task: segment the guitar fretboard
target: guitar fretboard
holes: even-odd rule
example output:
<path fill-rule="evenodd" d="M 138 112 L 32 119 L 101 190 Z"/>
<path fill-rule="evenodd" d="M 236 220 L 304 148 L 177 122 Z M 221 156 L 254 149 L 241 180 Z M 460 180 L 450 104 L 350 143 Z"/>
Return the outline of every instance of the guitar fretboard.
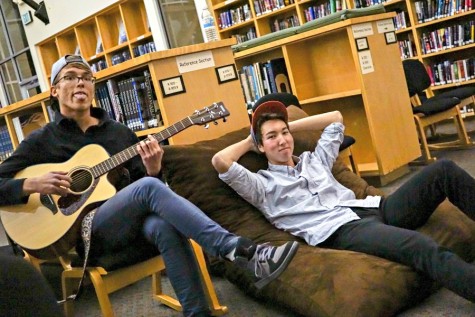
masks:
<path fill-rule="evenodd" d="M 108 159 L 96 165 L 91 168 L 94 178 L 100 177 L 116 167 L 124 163 L 137 155 L 138 155 L 137 147 L 138 143 L 134 145 L 129 147 L 118 153 L 114 155 Z M 193 125 L 193 121 L 188 117 L 157 133 L 152 135 L 158 142 L 165 140 L 185 129 L 192 125 Z"/>

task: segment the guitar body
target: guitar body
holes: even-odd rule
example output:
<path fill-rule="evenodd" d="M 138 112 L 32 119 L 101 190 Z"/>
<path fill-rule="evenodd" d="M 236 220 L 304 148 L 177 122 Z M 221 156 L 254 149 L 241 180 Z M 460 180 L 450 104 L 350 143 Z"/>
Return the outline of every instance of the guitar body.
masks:
<path fill-rule="evenodd" d="M 90 183 L 86 184 L 80 191 L 65 197 L 50 195 L 31 194 L 27 204 L 0 206 L 0 218 L 9 237 L 33 256 L 44 259 L 53 258 L 66 253 L 74 246 L 79 236 L 82 218 L 100 202 L 108 199 L 116 194 L 116 188 L 107 180 L 107 173 L 95 179 L 90 179 Z M 69 160 L 63 163 L 55 164 L 42 164 L 28 167 L 15 175 L 15 179 L 35 177 L 54 171 L 69 171 L 71 175 L 78 171 L 87 171 L 93 166 L 108 159 L 109 155 L 103 147 L 93 144 L 82 148 Z"/>

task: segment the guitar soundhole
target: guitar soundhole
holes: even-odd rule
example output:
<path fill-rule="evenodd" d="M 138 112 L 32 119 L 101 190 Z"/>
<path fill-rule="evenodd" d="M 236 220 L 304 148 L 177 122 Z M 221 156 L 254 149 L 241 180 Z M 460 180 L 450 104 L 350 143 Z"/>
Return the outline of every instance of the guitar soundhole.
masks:
<path fill-rule="evenodd" d="M 92 174 L 89 170 L 85 169 L 79 169 L 74 171 L 70 174 L 72 181 L 70 189 L 73 193 L 77 193 L 78 194 L 83 192 L 87 190 L 92 184 L 94 179 Z"/>

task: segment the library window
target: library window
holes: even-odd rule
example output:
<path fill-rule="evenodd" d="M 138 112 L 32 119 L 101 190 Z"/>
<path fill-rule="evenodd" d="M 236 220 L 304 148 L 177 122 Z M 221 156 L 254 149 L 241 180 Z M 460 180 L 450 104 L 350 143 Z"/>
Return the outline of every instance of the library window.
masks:
<path fill-rule="evenodd" d="M 0 4 L 0 76 L 1 86 L 0 92 L 4 95 L 2 99 L 6 104 L 11 104 L 32 96 L 40 92 L 40 89 L 30 51 L 22 23 L 18 8 L 12 1 L 2 1 Z"/>
<path fill-rule="evenodd" d="M 194 0 L 157 0 L 159 5 L 163 20 L 166 33 L 170 48 L 174 48 L 189 45 L 196 44 L 204 42 L 203 35 L 201 30 L 200 21 L 196 9 Z"/>

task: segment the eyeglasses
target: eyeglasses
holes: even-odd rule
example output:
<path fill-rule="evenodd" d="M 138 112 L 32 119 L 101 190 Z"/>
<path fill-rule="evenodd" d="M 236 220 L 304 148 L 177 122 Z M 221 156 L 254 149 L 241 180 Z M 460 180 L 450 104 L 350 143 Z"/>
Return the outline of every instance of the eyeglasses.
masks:
<path fill-rule="evenodd" d="M 62 79 L 65 83 L 70 84 L 75 83 L 79 83 L 80 80 L 83 80 L 84 83 L 88 83 L 92 84 L 95 83 L 96 78 L 94 76 L 87 74 L 82 76 L 78 76 L 75 74 L 70 74 L 66 75 L 57 80 L 57 83 L 61 81 Z"/>

